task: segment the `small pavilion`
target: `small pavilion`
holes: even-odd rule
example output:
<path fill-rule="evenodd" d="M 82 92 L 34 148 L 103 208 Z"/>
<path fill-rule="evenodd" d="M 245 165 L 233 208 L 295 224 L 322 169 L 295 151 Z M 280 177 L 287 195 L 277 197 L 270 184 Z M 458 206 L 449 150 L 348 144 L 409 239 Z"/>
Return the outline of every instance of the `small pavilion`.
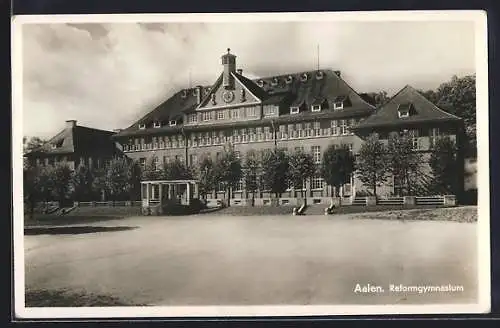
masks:
<path fill-rule="evenodd" d="M 192 200 L 199 198 L 199 181 L 195 180 L 153 180 L 149 181 L 141 181 L 141 189 L 142 209 L 149 209 L 156 206 L 161 211 L 164 204 L 177 204 L 189 206 Z"/>

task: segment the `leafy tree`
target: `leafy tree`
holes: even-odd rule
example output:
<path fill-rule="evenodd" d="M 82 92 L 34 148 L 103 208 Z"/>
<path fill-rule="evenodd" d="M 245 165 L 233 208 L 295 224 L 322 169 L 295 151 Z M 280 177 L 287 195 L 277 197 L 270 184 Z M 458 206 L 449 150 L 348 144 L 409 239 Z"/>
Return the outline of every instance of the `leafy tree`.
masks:
<path fill-rule="evenodd" d="M 106 172 L 105 181 L 106 189 L 110 194 L 111 200 L 118 200 L 128 194 L 130 190 L 130 178 L 129 171 L 131 163 L 128 158 L 121 157 L 117 157 L 112 159 L 107 167 Z"/>
<path fill-rule="evenodd" d="M 388 176 L 387 177 L 388 168 L 386 154 L 386 146 L 378 138 L 378 134 L 371 134 L 362 145 L 357 160 L 357 170 L 359 179 L 366 185 L 370 186 L 375 196 L 376 196 L 377 187 L 383 184 L 387 180 Z"/>
<path fill-rule="evenodd" d="M 42 151 L 44 150 L 40 148 L 47 143 L 47 140 L 43 139 L 39 137 L 33 137 L 28 139 L 28 137 L 23 137 L 23 151 L 25 154 L 30 152 L 34 150 L 38 150 Z"/>
<path fill-rule="evenodd" d="M 252 194 L 252 206 L 254 206 L 255 200 L 255 194 L 258 189 L 258 173 L 260 164 L 254 152 L 249 152 L 247 155 L 244 167 L 244 171 L 245 187 L 246 191 Z"/>
<path fill-rule="evenodd" d="M 427 98 L 441 108 L 448 112 L 464 119 L 466 134 L 468 141 L 468 151 L 475 154 L 476 148 L 476 75 L 469 75 L 461 77 L 453 76 L 450 81 L 441 84 L 435 91 L 429 90 L 421 93 Z"/>
<path fill-rule="evenodd" d="M 316 171 L 316 166 L 313 159 L 312 155 L 299 150 L 292 154 L 289 158 L 289 179 L 295 188 L 300 188 L 301 192 L 301 196 L 304 200 L 305 205 L 307 202 L 306 197 L 304 197 L 304 192 L 303 187 L 306 183 L 306 181 L 310 179 L 315 175 Z"/>
<path fill-rule="evenodd" d="M 137 161 L 128 160 L 127 179 L 128 182 L 127 184 L 128 200 L 140 200 L 141 196 L 141 167 Z"/>
<path fill-rule="evenodd" d="M 289 180 L 289 158 L 284 150 L 275 148 L 274 151 L 264 152 L 262 158 L 262 173 L 261 177 L 264 190 L 267 189 L 274 193 L 276 198 L 280 197 L 282 193 L 286 191 Z"/>
<path fill-rule="evenodd" d="M 216 160 L 215 165 L 215 172 L 216 180 L 224 186 L 224 188 L 227 192 L 227 205 L 230 206 L 231 193 L 231 189 L 235 187 L 242 177 L 242 168 L 241 161 L 237 157 L 232 147 L 230 146 L 226 146 L 220 157 Z"/>
<path fill-rule="evenodd" d="M 327 184 L 335 187 L 335 195 L 340 197 L 340 187 L 349 181 L 351 176 L 355 169 L 355 158 L 354 156 L 347 146 L 344 145 L 337 149 L 335 145 L 330 145 L 323 155 L 323 159 L 321 169 L 321 175 Z"/>
<path fill-rule="evenodd" d="M 157 164 L 158 158 L 155 154 L 148 159 L 148 160 L 146 164 L 145 169 L 142 173 L 142 176 L 143 180 L 157 180 L 161 179 L 164 174 L 161 169 L 157 167 Z"/>
<path fill-rule="evenodd" d="M 207 156 L 202 159 L 197 174 L 199 182 L 199 191 L 201 198 L 205 199 L 207 194 L 211 193 L 216 187 L 217 185 L 216 175 L 214 163 L 210 157 Z"/>
<path fill-rule="evenodd" d="M 421 153 L 417 152 L 413 150 L 413 141 L 411 135 L 407 133 L 394 133 L 390 135 L 387 150 L 389 169 L 393 176 L 397 177 L 401 180 L 404 187 L 402 191 L 405 194 L 412 194 L 416 187 L 416 181 L 418 177 L 420 167 L 423 160 Z"/>
<path fill-rule="evenodd" d="M 106 194 L 108 192 L 107 187 L 107 169 L 103 168 L 94 168 L 92 172 L 93 177 L 92 186 L 91 184 L 93 200 L 94 199 L 100 199 L 102 194 Z"/>
<path fill-rule="evenodd" d="M 49 169 L 49 181 L 51 186 L 51 190 L 54 198 L 59 201 L 61 206 L 63 205 L 68 198 L 71 187 L 72 171 L 68 165 L 64 163 L 57 163 Z"/>
<path fill-rule="evenodd" d="M 93 189 L 92 187 L 94 178 L 93 173 L 88 167 L 83 164 L 80 164 L 75 171 L 72 176 L 72 184 L 74 193 L 73 195 L 75 200 L 82 201 L 88 201 L 92 199 L 92 195 Z"/>
<path fill-rule="evenodd" d="M 448 137 L 442 137 L 437 140 L 430 156 L 429 164 L 433 175 L 432 184 L 434 191 L 438 193 L 452 193 L 456 192 L 458 171 L 457 150 L 455 142 Z"/>
<path fill-rule="evenodd" d="M 382 91 L 378 92 L 371 92 L 364 94 L 363 94 L 366 101 L 377 107 L 380 106 L 389 100 L 389 98 L 386 91 Z"/>
<path fill-rule="evenodd" d="M 193 179 L 193 173 L 190 168 L 189 168 L 182 162 L 178 159 L 174 160 L 174 161 L 164 164 L 163 169 L 163 174 L 161 177 L 166 180 L 178 180 Z"/>
<path fill-rule="evenodd" d="M 23 192 L 24 202 L 29 210 L 29 215 L 31 219 L 33 219 L 36 202 L 43 200 L 44 196 L 43 194 L 44 188 L 43 184 L 44 182 L 43 176 L 44 172 L 42 167 L 38 166 L 30 165 L 26 165 L 23 169 Z"/>

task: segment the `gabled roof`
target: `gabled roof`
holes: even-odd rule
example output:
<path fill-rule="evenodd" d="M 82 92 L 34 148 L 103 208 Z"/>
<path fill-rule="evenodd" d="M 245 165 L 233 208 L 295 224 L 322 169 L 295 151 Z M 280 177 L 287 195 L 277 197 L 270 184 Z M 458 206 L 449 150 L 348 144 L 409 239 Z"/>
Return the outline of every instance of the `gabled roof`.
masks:
<path fill-rule="evenodd" d="M 25 154 L 27 156 L 41 154 L 53 155 L 60 154 L 83 153 L 94 152 L 97 144 L 103 146 L 103 142 L 110 143 L 110 137 L 115 133 L 110 131 L 102 130 L 81 126 L 74 126 L 72 127 L 67 127 L 39 148 L 34 150 L 29 153 Z"/>
<path fill-rule="evenodd" d="M 285 99 L 293 106 L 310 106 L 321 98 L 323 102 L 332 103 L 340 97 L 349 100 L 348 106 L 344 106 L 343 115 L 348 115 L 351 111 L 354 115 L 362 110 L 366 116 L 372 113 L 375 107 L 367 102 L 340 77 L 340 72 L 331 70 L 320 70 L 322 78 L 318 78 L 318 71 L 311 71 L 260 78 L 251 80 L 241 74 L 232 73 L 236 79 L 265 104 L 282 104 Z M 178 119 L 184 114 L 192 112 L 200 105 L 197 104 L 196 87 L 179 91 L 142 118 L 116 135 L 117 137 L 146 134 L 153 134 L 170 131 L 175 132 L 181 127 L 168 127 L 166 123 L 172 119 Z M 211 87 L 203 85 L 201 106 L 210 100 L 210 95 L 222 81 L 222 73 Z M 164 122 L 161 128 L 152 128 L 154 121 Z M 333 106 L 327 106 L 323 111 L 333 111 Z M 146 124 L 146 129 L 140 130 L 139 124 Z M 258 81 L 264 82 L 262 87 L 258 86 Z M 307 75 L 307 80 L 302 78 Z M 187 96 L 183 97 L 184 92 Z"/>
<path fill-rule="evenodd" d="M 441 109 L 431 102 L 410 85 L 407 85 L 397 93 L 389 100 L 378 108 L 375 113 L 365 119 L 356 126 L 356 129 L 360 129 L 381 126 L 391 126 L 405 124 L 430 122 L 433 121 L 459 121 L 462 119 Z M 398 109 L 405 109 L 403 108 L 411 109 L 411 116 L 399 118 L 398 113 Z"/>

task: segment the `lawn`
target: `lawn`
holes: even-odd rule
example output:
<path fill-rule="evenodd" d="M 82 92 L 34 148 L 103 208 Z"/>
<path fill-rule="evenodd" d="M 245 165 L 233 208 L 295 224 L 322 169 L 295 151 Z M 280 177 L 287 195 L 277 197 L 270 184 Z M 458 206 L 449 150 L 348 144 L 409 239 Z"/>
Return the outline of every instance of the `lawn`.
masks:
<path fill-rule="evenodd" d="M 64 291 L 84 295 L 101 295 L 101 300 L 108 298 L 110 305 L 124 304 L 173 305 L 240 305 L 273 304 L 307 305 L 314 304 L 405 304 L 474 302 L 477 295 L 476 223 L 465 223 L 438 221 L 399 221 L 358 218 L 357 214 L 330 216 L 297 216 L 273 215 L 249 217 L 241 216 L 221 216 L 216 213 L 174 218 L 156 217 L 136 217 L 90 224 L 110 228 L 117 225 L 134 229 L 108 230 L 70 235 L 25 235 L 26 287 L 28 295 L 44 292 Z M 386 290 L 390 284 L 455 284 L 465 287 L 461 293 L 399 293 L 365 294 L 355 293 L 354 289 L 357 283 L 383 286 Z M 45 302 L 44 306 L 57 306 L 62 298 L 54 296 L 54 302 Z M 67 304 L 76 304 L 68 296 Z"/>

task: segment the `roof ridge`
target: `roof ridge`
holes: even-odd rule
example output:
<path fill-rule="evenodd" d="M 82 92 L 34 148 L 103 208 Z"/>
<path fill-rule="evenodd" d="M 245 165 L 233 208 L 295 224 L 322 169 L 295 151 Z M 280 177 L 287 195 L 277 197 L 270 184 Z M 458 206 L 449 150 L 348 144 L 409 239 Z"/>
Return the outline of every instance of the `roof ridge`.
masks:
<path fill-rule="evenodd" d="M 450 113 L 442 109 L 433 102 L 428 99 L 424 96 L 416 89 L 411 86 L 412 85 L 407 85 L 407 87 L 408 87 L 416 93 L 416 94 L 427 102 L 431 104 L 436 109 L 447 115 L 451 116 L 458 119 L 463 120 L 462 118 L 456 115 Z"/>

